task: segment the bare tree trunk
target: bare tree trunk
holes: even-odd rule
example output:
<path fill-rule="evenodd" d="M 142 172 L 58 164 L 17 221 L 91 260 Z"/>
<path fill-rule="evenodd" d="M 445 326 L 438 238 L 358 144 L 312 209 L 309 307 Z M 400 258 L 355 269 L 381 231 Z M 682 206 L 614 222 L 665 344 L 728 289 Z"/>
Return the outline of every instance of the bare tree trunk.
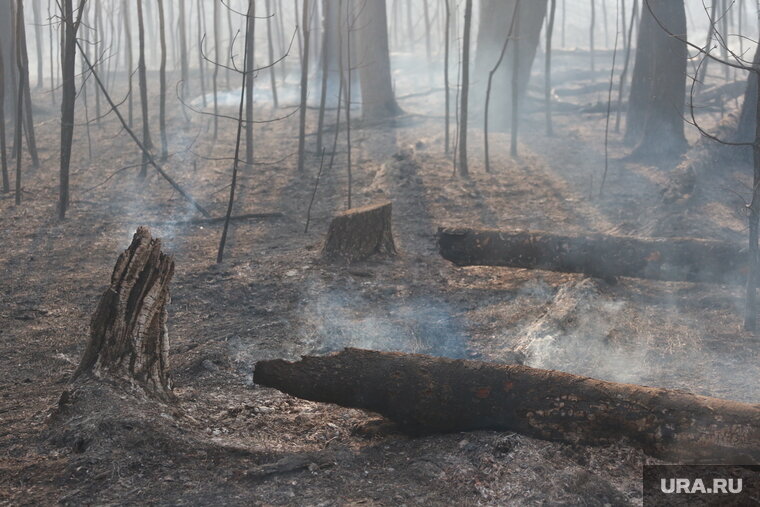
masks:
<path fill-rule="evenodd" d="M 152 150 L 154 146 L 151 138 L 149 126 L 149 117 L 148 98 L 145 53 L 145 33 L 143 11 L 143 0 L 137 0 L 137 9 L 139 42 L 138 72 L 141 103 L 142 125 L 142 143 L 148 151 Z M 143 153 L 142 167 L 140 177 L 143 178 L 147 176 L 147 172 L 148 158 L 146 153 Z"/>
<path fill-rule="evenodd" d="M 516 25 L 516 30 L 514 44 L 514 50 L 511 91 L 512 92 L 511 109 L 511 122 L 510 137 L 511 141 L 510 146 L 510 153 L 513 158 L 517 158 L 518 154 L 519 119 L 520 87 L 520 25 L 518 21 Z M 519 18 L 519 4 L 516 4 L 516 10 L 515 15 Z"/>
<path fill-rule="evenodd" d="M 551 71 L 552 39 L 554 27 L 556 8 L 556 0 L 550 0 L 550 4 L 549 15 L 546 28 L 545 57 L 545 102 L 546 130 L 547 136 L 553 136 L 552 111 L 552 86 Z"/>
<path fill-rule="evenodd" d="M 274 52 L 272 26 L 272 22 L 271 18 L 272 14 L 271 4 L 271 0 L 265 0 L 265 5 L 267 13 L 266 22 L 267 20 L 267 32 L 268 48 L 270 83 L 274 107 L 279 108 L 276 80 L 276 72 L 274 62 Z"/>
<path fill-rule="evenodd" d="M 205 61 L 203 57 L 203 46 L 202 42 L 205 35 L 203 28 L 205 23 L 205 15 L 204 6 L 201 0 L 197 0 L 197 11 L 198 49 L 199 72 L 200 88 L 203 106 L 207 106 L 205 75 Z"/>
<path fill-rule="evenodd" d="M 32 4 L 35 35 L 35 40 L 37 59 L 37 82 L 36 89 L 42 89 L 44 83 L 43 68 L 44 61 L 43 54 L 42 26 L 42 22 L 40 10 L 40 0 L 32 0 Z"/>
<path fill-rule="evenodd" d="M 245 81 L 246 93 L 246 162 L 249 168 L 252 168 L 254 163 L 253 118 L 254 94 L 254 76 L 253 78 L 254 66 L 255 32 L 255 0 L 248 0 L 248 10 L 249 14 L 246 18 L 247 46 L 246 50 L 245 71 L 248 75 Z"/>
<path fill-rule="evenodd" d="M 5 124 L 5 69 L 3 55 L 4 47 L 0 38 L 0 166 L 2 170 L 2 175 L 3 193 L 8 193 L 10 190 L 9 174 L 8 170 Z"/>
<path fill-rule="evenodd" d="M 21 168 L 23 157 L 23 151 L 22 147 L 23 139 L 23 119 L 24 91 L 27 84 L 28 74 L 25 67 L 25 63 L 22 54 L 21 33 L 23 33 L 24 22 L 23 15 L 23 0 L 19 0 L 16 9 L 16 32 L 17 36 L 16 51 L 16 63 L 18 70 L 19 79 L 17 92 L 15 136 L 16 158 L 15 205 L 21 205 Z"/>
<path fill-rule="evenodd" d="M 519 8 L 520 0 L 517 0 L 515 4 L 515 12 L 513 12 L 509 30 L 504 42 L 499 58 L 494 66 L 489 73 L 486 91 L 486 98 L 484 110 L 484 141 L 485 163 L 485 169 L 486 173 L 490 173 L 489 128 L 490 106 L 490 101 L 493 78 L 500 66 L 503 60 L 507 50 L 509 41 L 513 36 L 514 29 L 517 18 L 517 9 Z"/>
<path fill-rule="evenodd" d="M 357 59 L 360 64 L 359 70 L 362 99 L 362 117 L 366 120 L 381 120 L 401 114 L 402 112 L 395 99 L 391 74 L 387 28 L 386 2 L 382 0 L 369 0 L 358 6 L 357 23 L 359 51 Z"/>
<path fill-rule="evenodd" d="M 749 207 L 750 212 L 748 237 L 749 241 L 748 255 L 749 267 L 747 279 L 744 322 L 744 329 L 755 332 L 757 325 L 757 315 L 758 311 L 757 300 L 757 289 L 760 278 L 760 254 L 758 243 L 760 232 L 760 87 L 758 83 L 760 76 L 760 66 L 756 57 L 753 71 L 755 78 L 755 98 L 754 102 L 755 110 L 755 133 L 753 143 L 753 190 L 752 197 Z M 760 48 L 756 53 L 760 54 Z M 760 10 L 758 16 L 760 20 Z"/>
<path fill-rule="evenodd" d="M 450 52 L 450 45 L 451 15 L 450 0 L 443 0 L 445 3 L 445 31 L 444 42 L 445 46 L 444 51 L 444 76 L 445 98 L 445 153 L 448 154 L 450 150 L 450 93 L 449 74 Z"/>
<path fill-rule="evenodd" d="M 186 14 L 185 9 L 186 3 L 184 0 L 180 0 L 179 3 L 178 23 L 179 31 L 179 43 L 180 63 L 182 86 L 181 84 L 180 91 L 182 98 L 184 98 L 187 84 L 188 84 L 189 74 L 187 39 Z"/>
<path fill-rule="evenodd" d="M 630 143 L 638 143 L 635 154 L 644 156 L 673 155 L 680 154 L 688 145 L 685 138 L 683 119 L 686 89 L 687 45 L 679 39 L 686 40 L 686 20 L 683 0 L 647 0 L 646 7 L 642 12 L 636 57 L 628 110 L 626 140 Z M 677 35 L 672 37 L 667 32 Z"/>
<path fill-rule="evenodd" d="M 159 125 L 160 129 L 160 134 L 162 146 L 161 158 L 162 162 L 168 158 L 168 143 L 166 127 L 166 68 L 167 50 L 163 0 L 157 0 L 159 20 L 159 31 L 161 51 L 161 55 L 159 75 L 160 87 Z"/>
<path fill-rule="evenodd" d="M 323 144 L 324 124 L 327 99 L 327 92 L 329 80 L 329 59 L 332 55 L 330 53 L 330 46 L 328 42 L 329 32 L 334 25 L 340 25 L 333 19 L 328 3 L 331 0 L 323 0 L 323 7 L 322 12 L 323 18 L 322 23 L 323 23 L 321 51 L 321 79 L 320 100 L 317 131 L 317 150 L 322 152 L 324 147 Z"/>
<path fill-rule="evenodd" d="M 24 9 L 23 0 L 17 0 L 17 30 L 16 41 L 19 56 L 22 64 L 18 67 L 20 73 L 22 69 L 26 76 L 19 76 L 19 83 L 20 91 L 19 95 L 25 103 L 23 110 L 24 114 L 22 122 L 27 141 L 29 153 L 31 157 L 33 168 L 39 168 L 39 162 L 34 125 L 30 86 L 28 53 L 27 52 L 26 32 L 24 18 Z M 24 87 L 20 86 L 23 80 Z"/>
<path fill-rule="evenodd" d="M 596 78 L 595 73 L 595 36 L 596 0 L 590 0 L 591 11 L 590 18 L 589 39 L 590 61 L 591 71 L 592 77 L 592 81 L 595 81 Z"/>
<path fill-rule="evenodd" d="M 240 159 L 240 149 L 243 123 L 244 105 L 248 79 L 253 79 L 253 75 L 243 71 L 242 78 L 238 115 L 236 142 L 233 163 L 232 182 L 231 180 L 230 192 L 224 226 L 220 242 L 216 260 L 217 264 L 223 262 L 224 251 L 234 204 L 238 170 Z M 246 27 L 244 63 L 248 61 L 248 49 L 254 45 L 250 40 L 253 34 L 249 29 L 252 24 L 251 21 L 254 15 L 253 1 L 249 1 L 248 10 L 246 16 L 247 20 Z"/>
<path fill-rule="evenodd" d="M 215 0 L 213 2 L 213 18 L 212 16 L 213 26 L 214 56 L 214 69 L 212 81 L 213 99 L 213 109 L 214 113 L 213 118 L 213 140 L 216 141 L 218 137 L 218 79 L 220 59 L 220 47 L 221 41 L 219 35 L 219 12 L 218 2 Z"/>
<path fill-rule="evenodd" d="M 133 125 L 134 109 L 132 89 L 133 59 L 133 45 L 131 35 L 130 17 L 131 11 L 126 0 L 122 0 L 122 15 L 124 19 L 124 24 L 125 44 L 127 64 L 126 74 L 126 79 L 128 79 L 128 124 L 131 129 Z"/>
<path fill-rule="evenodd" d="M 341 73 L 341 81 L 344 82 L 343 87 L 345 91 L 346 138 L 347 146 L 347 209 L 352 209 L 352 155 L 351 132 L 351 100 L 352 92 L 351 43 L 351 33 L 353 28 L 353 24 L 350 18 L 352 11 L 352 2 L 349 0 L 346 3 L 346 68 L 344 73 L 342 58 L 340 63 Z M 342 41 L 340 46 L 343 46 Z"/>
<path fill-rule="evenodd" d="M 628 31 L 625 56 L 623 68 L 620 77 L 618 91 L 615 130 L 616 133 L 620 132 L 620 124 L 622 113 L 622 102 L 624 94 L 625 85 L 627 78 L 630 60 L 631 50 L 633 43 L 633 30 L 636 20 L 636 13 L 638 9 L 638 0 L 633 0 L 633 8 Z M 623 4 L 623 12 L 625 12 L 625 0 L 622 0 Z M 626 29 L 624 25 L 622 29 Z"/>
<path fill-rule="evenodd" d="M 57 56 L 54 51 L 56 45 L 54 41 L 54 25 L 51 21 L 48 26 L 49 42 L 49 59 L 50 81 L 50 92 L 52 105 L 56 105 L 56 96 L 57 82 L 55 74 L 55 69 L 59 66 L 55 65 L 58 60 Z M 48 0 L 47 11 L 48 19 L 52 20 L 52 0 Z"/>
<path fill-rule="evenodd" d="M 69 203 L 69 171 L 72 148 L 75 112 L 76 90 L 75 72 L 76 54 L 76 39 L 85 0 L 79 2 L 78 18 L 74 20 L 73 7 L 73 0 L 63 0 L 61 16 L 62 20 L 62 32 L 64 43 L 62 47 L 62 82 L 61 115 L 60 176 L 58 214 L 60 219 L 64 219 Z"/>
<path fill-rule="evenodd" d="M 461 100 L 459 135 L 459 162 L 458 169 L 460 177 L 469 178 L 467 143 L 468 120 L 469 76 L 470 45 L 473 3 L 472 0 L 466 0 L 465 10 L 462 56 Z"/>
<path fill-rule="evenodd" d="M 310 9 L 309 8 L 309 0 L 303 0 L 302 17 L 303 43 L 301 77 L 299 124 L 298 159 L 298 171 L 304 171 L 305 148 L 306 119 L 308 92 L 309 58 L 310 29 L 309 22 Z"/>

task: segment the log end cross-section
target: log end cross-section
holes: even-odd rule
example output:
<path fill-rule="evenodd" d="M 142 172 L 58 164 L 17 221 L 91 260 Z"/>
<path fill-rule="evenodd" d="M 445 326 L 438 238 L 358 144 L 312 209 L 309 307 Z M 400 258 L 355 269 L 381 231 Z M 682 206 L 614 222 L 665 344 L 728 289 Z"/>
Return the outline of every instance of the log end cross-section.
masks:
<path fill-rule="evenodd" d="M 171 381 L 168 370 L 169 341 L 167 327 L 167 305 L 169 301 L 169 285 L 174 269 L 174 259 L 162 252 L 160 239 L 154 239 L 147 228 L 139 227 L 129 248 L 120 255 L 116 263 L 109 288 L 105 291 L 91 320 L 90 339 L 74 378 L 87 374 L 124 380 L 142 387 L 148 393 L 163 399 L 171 398 Z"/>

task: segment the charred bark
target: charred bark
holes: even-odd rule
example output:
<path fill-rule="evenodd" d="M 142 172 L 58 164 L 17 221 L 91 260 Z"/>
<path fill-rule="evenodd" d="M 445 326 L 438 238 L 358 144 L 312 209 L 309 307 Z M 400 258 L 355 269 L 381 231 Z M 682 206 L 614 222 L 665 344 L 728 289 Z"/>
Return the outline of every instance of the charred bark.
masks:
<path fill-rule="evenodd" d="M 334 217 L 330 225 L 322 254 L 329 259 L 341 259 L 348 262 L 364 259 L 374 254 L 389 255 L 396 255 L 396 250 L 391 225 L 392 206 L 390 202 L 347 210 L 340 213 Z"/>
<path fill-rule="evenodd" d="M 89 343 L 74 378 L 87 374 L 124 380 L 142 387 L 149 393 L 163 399 L 171 399 L 171 381 L 168 370 L 169 343 L 166 306 L 169 301 L 169 285 L 174 269 L 174 259 L 162 252 L 160 239 L 154 239 L 147 228 L 139 227 L 129 248 L 119 256 L 112 275 L 110 287 L 105 291 L 91 320 Z"/>
<path fill-rule="evenodd" d="M 665 459 L 692 462 L 729 462 L 735 464 L 760 464 L 760 406 L 695 395 L 679 391 L 603 381 L 556 371 L 536 369 L 521 365 L 508 365 L 407 354 L 346 349 L 340 353 L 323 357 L 308 356 L 294 363 L 282 360 L 260 361 L 255 366 L 254 382 L 306 399 L 377 412 L 397 423 L 402 429 L 413 434 L 483 430 L 515 431 L 534 438 L 588 445 L 606 445 L 626 440 L 653 456 Z"/>
<path fill-rule="evenodd" d="M 621 276 L 670 281 L 722 283 L 743 283 L 746 277 L 747 255 L 737 247 L 718 241 L 687 238 L 659 238 L 651 239 L 595 234 L 580 236 L 558 235 L 534 231 L 510 231 L 439 228 L 438 240 L 441 256 L 460 266 L 476 265 L 501 266 L 585 274 L 604 279 L 613 279 Z"/>

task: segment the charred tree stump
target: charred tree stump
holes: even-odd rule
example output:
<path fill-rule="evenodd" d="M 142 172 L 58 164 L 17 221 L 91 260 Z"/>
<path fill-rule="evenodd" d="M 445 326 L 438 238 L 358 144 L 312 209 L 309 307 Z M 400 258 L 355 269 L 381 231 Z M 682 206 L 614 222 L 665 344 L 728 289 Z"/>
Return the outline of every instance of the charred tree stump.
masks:
<path fill-rule="evenodd" d="M 649 454 L 664 459 L 694 462 L 729 462 L 733 464 L 760 464 L 760 406 L 689 394 L 685 392 L 603 381 L 556 371 L 536 369 L 521 365 L 509 365 L 408 354 L 346 349 L 340 353 L 323 357 L 307 356 L 297 363 L 281 360 L 261 361 L 255 365 L 254 382 L 301 398 L 376 412 L 398 423 L 404 430 L 414 434 L 483 430 L 513 431 L 541 439 L 591 445 L 606 445 L 626 439 Z"/>
<path fill-rule="evenodd" d="M 163 399 L 172 398 L 171 381 L 168 370 L 169 345 L 166 306 L 169 301 L 169 285 L 174 269 L 174 259 L 161 252 L 161 239 L 154 239 L 147 228 L 139 227 L 129 248 L 119 256 L 112 275 L 110 287 L 105 291 L 91 320 L 90 340 L 74 378 L 87 374 L 127 380 L 131 384 L 139 385 L 149 393 Z"/>
<path fill-rule="evenodd" d="M 585 274 L 604 279 L 613 279 L 620 276 L 669 281 L 707 282 L 712 283 L 744 283 L 746 277 L 747 255 L 736 246 L 724 242 L 690 238 L 658 238 L 650 239 L 599 234 L 591 234 L 580 236 L 558 235 L 535 231 L 510 231 L 439 228 L 438 233 L 439 252 L 444 258 L 460 266 L 478 265 L 485 266 L 502 266 Z"/>
<path fill-rule="evenodd" d="M 393 255 L 397 253 L 393 239 L 391 223 L 393 205 L 389 202 L 346 210 L 336 215 L 331 222 L 323 250 L 323 256 L 328 259 L 339 259 L 349 262 L 361 260 L 375 254 L 384 255 Z"/>

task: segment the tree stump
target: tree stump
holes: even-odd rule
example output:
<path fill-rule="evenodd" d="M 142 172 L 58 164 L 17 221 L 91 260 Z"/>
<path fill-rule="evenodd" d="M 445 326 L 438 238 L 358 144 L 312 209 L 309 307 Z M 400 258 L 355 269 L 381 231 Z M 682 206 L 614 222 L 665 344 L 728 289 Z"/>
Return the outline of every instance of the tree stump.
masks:
<path fill-rule="evenodd" d="M 153 239 L 147 227 L 139 227 L 129 248 L 119 256 L 112 275 L 110 287 L 105 291 L 91 320 L 89 343 L 73 379 L 86 374 L 121 379 L 140 386 L 147 392 L 162 399 L 172 399 L 171 382 L 168 370 L 169 343 L 166 306 L 170 299 L 169 286 L 174 270 L 174 258 L 161 252 L 161 239 Z"/>
<path fill-rule="evenodd" d="M 339 259 L 349 262 L 365 259 L 373 254 L 388 255 L 393 255 L 397 253 L 393 238 L 391 225 L 392 207 L 391 202 L 386 202 L 348 210 L 340 213 L 334 217 L 329 227 L 327 237 L 323 250 L 323 256 L 328 259 Z"/>

